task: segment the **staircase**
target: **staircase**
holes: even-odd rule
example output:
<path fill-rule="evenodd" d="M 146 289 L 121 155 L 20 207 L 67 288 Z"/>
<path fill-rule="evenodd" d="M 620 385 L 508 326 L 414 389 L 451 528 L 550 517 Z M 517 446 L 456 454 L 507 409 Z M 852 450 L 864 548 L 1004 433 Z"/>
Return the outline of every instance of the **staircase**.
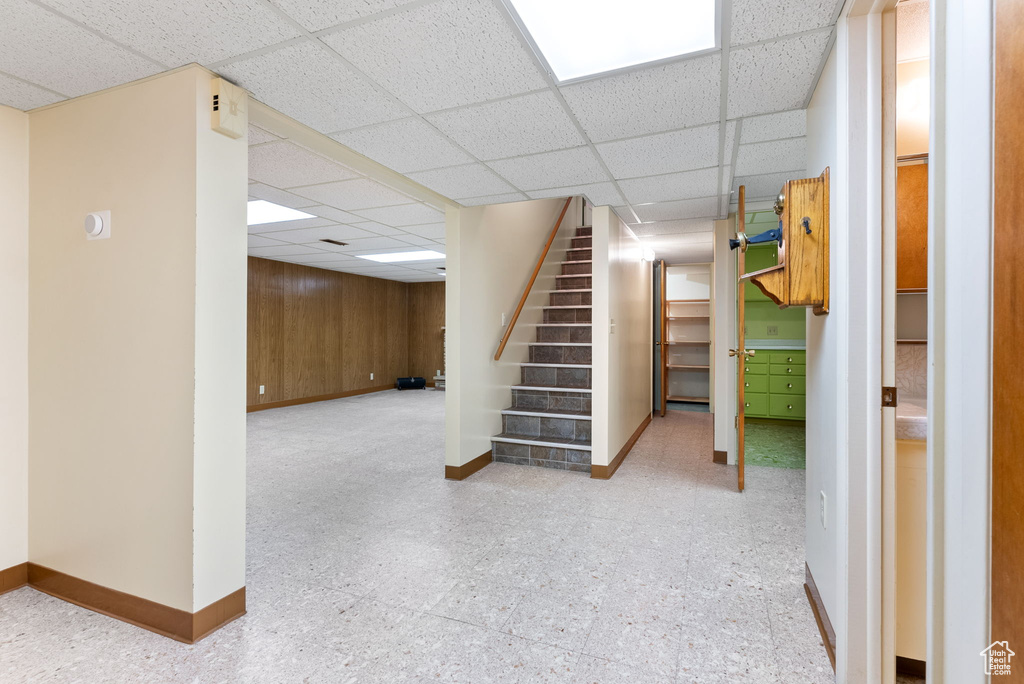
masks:
<path fill-rule="evenodd" d="M 511 387 L 512 400 L 511 407 L 502 411 L 502 433 L 492 438 L 493 461 L 585 472 L 591 471 L 592 329 L 592 227 L 580 227 L 576 232 L 556 280 L 556 289 L 550 293 L 548 306 L 544 307 L 543 323 L 537 324 L 536 341 L 530 344 L 529 362 L 522 364 L 522 383 Z"/>

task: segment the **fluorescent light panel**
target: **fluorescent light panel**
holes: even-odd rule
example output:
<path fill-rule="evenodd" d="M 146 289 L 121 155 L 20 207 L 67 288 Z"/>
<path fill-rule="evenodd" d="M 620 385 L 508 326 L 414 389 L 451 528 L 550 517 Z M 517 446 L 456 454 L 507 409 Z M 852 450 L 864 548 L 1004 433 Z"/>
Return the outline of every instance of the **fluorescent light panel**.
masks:
<path fill-rule="evenodd" d="M 716 47 L 717 25 L 716 0 L 559 0 L 506 0 L 512 7 L 560 82 L 700 51 Z"/>
<path fill-rule="evenodd" d="M 365 255 L 355 255 L 361 258 L 383 263 L 392 263 L 442 259 L 446 258 L 444 254 L 430 250 L 419 251 L 399 252 Z"/>
<path fill-rule="evenodd" d="M 248 201 L 247 210 L 247 222 L 249 226 L 271 223 L 290 221 L 309 218 L 315 218 L 315 216 L 301 211 L 263 200 Z"/>

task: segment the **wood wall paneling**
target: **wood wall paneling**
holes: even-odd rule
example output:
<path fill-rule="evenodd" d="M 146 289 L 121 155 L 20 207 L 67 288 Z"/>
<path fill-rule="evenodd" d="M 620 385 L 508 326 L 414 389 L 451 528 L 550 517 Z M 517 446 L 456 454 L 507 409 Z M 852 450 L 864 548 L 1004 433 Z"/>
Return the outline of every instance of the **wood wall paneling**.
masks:
<path fill-rule="evenodd" d="M 1019 654 L 1024 640 L 1024 584 L 1020 580 L 1024 562 L 1024 462 L 1021 458 L 1021 446 L 1024 441 L 1024 414 L 1020 411 L 1024 398 L 1024 364 L 1020 362 L 1019 342 L 1024 334 L 1024 227 L 1020 217 L 1024 211 L 1024 123 L 1019 115 L 1024 107 L 1024 0 L 998 0 L 996 6 L 995 37 L 994 193 L 995 199 L 994 227 L 993 330 L 992 481 L 991 640 L 1007 641 Z M 1012 663 L 1014 681 L 1019 681 L 1022 667 L 1019 656 Z M 971 227 L 964 226 L 965 235 L 970 235 Z"/>
<path fill-rule="evenodd" d="M 928 222 L 928 164 L 899 165 L 897 174 L 897 290 L 923 290 L 927 288 Z"/>
<path fill-rule="evenodd" d="M 249 407 L 348 394 L 390 386 L 399 376 L 420 375 L 431 380 L 436 369 L 442 367 L 443 349 L 439 330 L 444 323 L 444 283 L 405 283 L 336 272 L 288 263 L 249 257 L 247 401 Z M 261 383 L 266 393 L 258 394 Z"/>

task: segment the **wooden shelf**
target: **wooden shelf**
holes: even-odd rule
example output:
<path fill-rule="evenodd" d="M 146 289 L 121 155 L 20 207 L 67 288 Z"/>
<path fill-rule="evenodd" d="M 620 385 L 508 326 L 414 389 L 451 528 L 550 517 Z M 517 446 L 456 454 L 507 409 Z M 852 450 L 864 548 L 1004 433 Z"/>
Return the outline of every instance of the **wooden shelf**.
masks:
<path fill-rule="evenodd" d="M 676 396 L 671 395 L 667 396 L 667 401 L 674 401 L 709 404 L 710 402 L 709 397 L 694 397 Z"/>
<path fill-rule="evenodd" d="M 679 365 L 667 364 L 666 367 L 670 370 L 710 370 L 710 365 Z"/>
<path fill-rule="evenodd" d="M 670 345 L 691 346 L 707 346 L 712 343 L 709 341 L 668 341 L 664 344 Z"/>
<path fill-rule="evenodd" d="M 710 315 L 689 315 L 685 316 L 669 316 L 665 318 L 670 321 L 675 320 L 685 320 L 689 319 L 706 320 L 710 320 Z"/>
<path fill-rule="evenodd" d="M 668 304 L 675 303 L 710 303 L 710 299 L 691 299 L 687 300 L 665 300 Z"/>

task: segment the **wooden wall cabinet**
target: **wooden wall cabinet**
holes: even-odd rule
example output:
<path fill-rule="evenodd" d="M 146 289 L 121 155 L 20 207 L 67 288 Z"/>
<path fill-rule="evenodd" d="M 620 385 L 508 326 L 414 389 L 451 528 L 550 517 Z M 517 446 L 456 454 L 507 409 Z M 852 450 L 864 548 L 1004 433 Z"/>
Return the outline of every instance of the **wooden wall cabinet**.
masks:
<path fill-rule="evenodd" d="M 740 276 L 752 283 L 781 308 L 793 306 L 811 307 L 816 315 L 828 314 L 829 305 L 829 169 L 826 168 L 820 177 L 788 181 L 783 188 L 780 215 L 782 234 L 778 250 L 778 265 Z"/>

